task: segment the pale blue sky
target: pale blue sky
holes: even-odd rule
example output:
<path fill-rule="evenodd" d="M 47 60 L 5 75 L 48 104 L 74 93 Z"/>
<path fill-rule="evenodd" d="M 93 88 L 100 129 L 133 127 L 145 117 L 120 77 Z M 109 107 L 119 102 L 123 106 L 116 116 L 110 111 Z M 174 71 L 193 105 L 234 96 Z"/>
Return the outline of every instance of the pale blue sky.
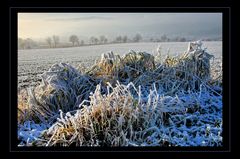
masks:
<path fill-rule="evenodd" d="M 18 36 L 24 38 L 45 38 L 54 34 L 64 37 L 74 34 L 85 37 L 105 35 L 110 38 L 120 35 L 127 35 L 131 37 L 137 33 L 139 33 L 146 37 L 152 37 L 166 34 L 171 37 L 179 36 L 194 37 L 221 37 L 222 31 L 222 13 L 18 13 Z"/>

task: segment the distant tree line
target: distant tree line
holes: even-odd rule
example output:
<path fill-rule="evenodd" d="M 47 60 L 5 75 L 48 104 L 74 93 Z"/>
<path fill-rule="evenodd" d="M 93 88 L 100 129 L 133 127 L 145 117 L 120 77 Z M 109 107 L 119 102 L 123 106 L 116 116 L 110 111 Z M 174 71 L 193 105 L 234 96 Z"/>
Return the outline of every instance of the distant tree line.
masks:
<path fill-rule="evenodd" d="M 46 41 L 50 48 L 56 48 L 59 43 L 60 43 L 60 39 L 59 36 L 55 35 L 51 36 L 53 37 L 48 37 L 47 36 Z"/>
<path fill-rule="evenodd" d="M 168 35 L 165 34 L 163 35 L 159 38 L 155 38 L 154 40 L 154 38 L 150 38 L 150 42 L 185 42 L 188 40 L 184 37 L 180 37 L 170 38 L 166 36 Z"/>
<path fill-rule="evenodd" d="M 22 39 L 24 38 L 18 38 L 18 49 L 27 49 L 38 48 L 38 43 L 30 38 Z"/>
<path fill-rule="evenodd" d="M 46 38 L 44 43 L 41 44 L 29 38 L 24 39 L 20 38 L 18 38 L 18 49 L 24 49 L 43 48 L 48 48 L 67 47 L 85 46 L 90 45 L 100 45 L 107 44 L 120 43 L 139 42 L 143 42 L 141 41 L 148 42 L 184 42 L 189 41 L 191 40 L 184 38 L 186 37 L 180 37 L 170 38 L 165 34 L 164 34 L 158 38 L 152 38 L 143 40 L 143 38 L 141 34 L 137 33 L 136 35 L 131 38 L 130 38 L 126 35 L 122 35 L 116 36 L 116 38 L 112 40 L 110 40 L 104 35 L 98 36 L 100 37 L 92 36 L 87 40 L 80 40 L 78 36 L 74 34 L 69 36 L 68 43 L 64 42 L 60 43 L 60 37 L 56 35 L 52 35 L 52 36 Z M 207 39 L 205 40 L 209 41 L 212 39 Z"/>
<path fill-rule="evenodd" d="M 121 36 L 121 35 L 116 37 L 114 40 L 110 41 L 105 35 L 101 35 L 100 37 L 91 36 L 89 39 L 88 43 L 84 43 L 86 42 L 83 40 L 80 41 L 78 37 L 79 36 L 72 34 L 69 38 L 69 42 L 73 43 L 72 44 L 72 46 L 76 46 L 91 45 L 108 44 L 115 43 L 119 43 L 136 42 L 140 42 L 142 40 L 142 36 L 140 34 L 136 34 L 133 38 L 133 39 L 128 38 L 128 36 L 127 35 Z"/>

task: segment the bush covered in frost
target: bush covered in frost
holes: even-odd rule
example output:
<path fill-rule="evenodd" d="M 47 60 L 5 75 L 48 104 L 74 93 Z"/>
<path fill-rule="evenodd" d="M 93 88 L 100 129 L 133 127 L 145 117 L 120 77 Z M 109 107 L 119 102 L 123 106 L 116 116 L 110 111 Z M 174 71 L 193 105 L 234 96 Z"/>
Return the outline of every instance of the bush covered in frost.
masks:
<path fill-rule="evenodd" d="M 201 41 L 190 43 L 187 51 L 180 56 L 172 57 L 160 58 L 144 52 L 137 52 L 131 51 L 127 54 L 121 57 L 112 53 L 103 54 L 101 58 L 91 68 L 80 70 L 76 69 L 66 63 L 55 64 L 47 71 L 42 76 L 42 82 L 39 86 L 21 91 L 18 96 L 18 105 L 19 111 L 18 116 L 19 126 L 18 135 L 20 142 L 19 146 L 68 146 L 72 145 L 77 146 L 222 146 L 222 76 L 221 67 L 215 65 L 210 61 L 213 56 L 206 52 L 206 50 L 201 48 Z"/>

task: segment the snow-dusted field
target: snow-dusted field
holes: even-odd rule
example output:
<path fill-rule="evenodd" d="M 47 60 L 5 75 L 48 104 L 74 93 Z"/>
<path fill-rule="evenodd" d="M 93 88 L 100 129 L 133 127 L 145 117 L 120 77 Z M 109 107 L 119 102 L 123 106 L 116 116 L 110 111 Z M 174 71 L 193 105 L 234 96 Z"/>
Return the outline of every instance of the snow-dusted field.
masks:
<path fill-rule="evenodd" d="M 102 45 L 88 46 L 67 48 L 45 49 L 18 50 L 18 88 L 25 87 L 31 85 L 35 85 L 37 81 L 40 81 L 40 75 L 45 71 L 49 69 L 52 64 L 62 62 L 68 63 L 74 66 L 76 66 L 81 63 L 88 66 L 92 65 L 97 57 L 100 57 L 101 54 L 107 52 L 112 51 L 117 54 L 122 55 L 128 53 L 129 50 L 140 51 L 144 51 L 149 53 L 156 54 L 157 52 L 157 48 L 159 45 L 161 46 L 163 55 L 168 53 L 172 55 L 180 54 L 185 51 L 188 45 L 188 42 L 166 42 L 162 43 L 130 43 L 116 44 Z M 203 48 L 207 48 L 208 52 L 212 54 L 217 58 L 221 58 L 222 52 L 222 41 L 217 41 L 215 42 L 203 42 Z"/>
<path fill-rule="evenodd" d="M 138 146 L 222 146 L 222 70 L 221 66 L 222 52 L 222 42 L 203 42 L 203 48 L 207 48 L 207 52 L 215 56 L 215 60 L 209 61 L 211 56 L 203 51 L 201 47 L 194 47 L 191 44 L 190 50 L 195 49 L 185 54 L 185 59 L 177 65 L 166 66 L 174 61 L 173 59 L 160 64 L 154 71 L 145 72 L 134 80 L 134 84 L 131 82 L 126 85 L 118 83 L 114 89 L 109 82 L 110 86 L 104 89 L 104 80 L 108 80 L 107 76 L 101 76 L 103 83 L 103 90 L 100 84 L 96 86 L 94 93 L 90 93 L 90 102 L 88 98 L 81 99 L 86 92 L 77 93 L 80 91 L 89 91 L 94 84 L 90 82 L 96 80 L 93 75 L 101 75 L 102 67 L 96 67 L 86 76 L 79 75 L 79 70 L 74 69 L 69 65 L 76 66 L 81 63 L 91 66 L 98 57 L 103 53 L 111 51 L 116 54 L 122 55 L 127 53 L 131 50 L 138 51 L 143 51 L 153 54 L 157 54 L 157 49 L 160 44 L 162 56 L 169 54 L 174 55 L 180 54 L 187 50 L 188 43 L 144 43 L 103 45 L 71 48 L 54 49 L 22 50 L 18 52 L 18 64 L 19 88 L 24 86 L 35 85 L 36 81 L 40 81 L 40 75 L 44 72 L 42 85 L 35 92 L 29 91 L 29 98 L 23 94 L 20 99 L 27 99 L 25 104 L 23 100 L 18 105 L 19 108 L 27 108 L 23 114 L 23 120 L 19 120 L 18 131 L 19 146 L 53 146 L 57 145 L 68 146 L 72 144 L 78 146 L 86 145 L 97 146 L 104 145 L 101 136 L 107 139 L 103 141 L 111 145 Z M 117 59 L 117 56 L 111 54 L 103 55 L 99 64 L 105 68 L 120 65 L 106 65 L 109 59 Z M 211 80 L 204 76 L 210 66 Z M 60 62 L 70 63 L 70 65 L 61 63 L 50 67 L 52 64 Z M 109 115 L 108 108 L 113 111 L 116 115 Z M 71 103 L 78 106 L 72 110 L 70 109 Z M 133 126 L 136 121 L 143 124 Z M 80 105 L 76 99 L 83 100 Z M 151 63 L 147 62 L 147 67 L 151 67 Z M 59 93 L 58 94 L 50 89 L 51 87 Z M 144 64 L 140 62 L 141 68 L 144 68 Z M 34 116 L 39 118 L 41 122 L 35 119 Z M 156 74 L 163 76 L 155 78 Z M 140 86 L 131 90 L 131 87 Z M 118 61 L 123 63 L 123 58 Z M 111 86 L 112 92 L 108 93 Z M 101 125 L 107 122 L 111 124 Z M 127 66 L 123 70 L 130 67 L 125 63 Z M 131 112 L 128 118 L 128 111 Z M 86 85 L 89 81 L 91 85 Z M 92 124 L 97 124 L 97 128 Z M 101 118 L 97 117 L 100 113 Z M 119 80 L 123 76 L 119 76 Z M 29 117 L 33 114 L 33 118 Z M 113 127 L 115 131 L 111 131 Z"/>

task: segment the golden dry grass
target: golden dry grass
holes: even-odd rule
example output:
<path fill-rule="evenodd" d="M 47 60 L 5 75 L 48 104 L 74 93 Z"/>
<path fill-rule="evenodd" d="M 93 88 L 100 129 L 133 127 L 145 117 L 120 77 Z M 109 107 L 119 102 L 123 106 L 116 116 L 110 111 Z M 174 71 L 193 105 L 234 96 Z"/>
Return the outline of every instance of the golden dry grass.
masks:
<path fill-rule="evenodd" d="M 187 105 L 175 95 L 188 92 L 200 92 L 203 87 L 221 96 L 221 92 L 212 88 L 221 86 L 221 73 L 216 74 L 211 70 L 210 63 L 211 56 L 205 50 L 197 49 L 177 57 L 168 57 L 164 59 L 159 63 L 155 63 L 154 56 L 143 52 L 137 53 L 133 51 L 121 57 L 112 53 L 103 54 L 100 60 L 89 69 L 85 69 L 81 71 L 77 70 L 66 64 L 60 64 L 52 66 L 52 68 L 44 74 L 43 83 L 32 90 L 19 92 L 18 106 L 19 110 L 18 119 L 20 124 L 30 119 L 36 122 L 53 124 L 50 128 L 43 133 L 39 140 L 37 140 L 32 144 L 40 146 L 135 146 L 144 143 L 149 145 L 164 144 L 163 141 L 156 142 L 150 139 L 149 136 L 160 136 L 158 128 L 170 122 L 168 116 L 177 112 L 181 114 L 186 110 Z M 148 96 L 143 99 L 142 95 L 147 92 Z"/>

